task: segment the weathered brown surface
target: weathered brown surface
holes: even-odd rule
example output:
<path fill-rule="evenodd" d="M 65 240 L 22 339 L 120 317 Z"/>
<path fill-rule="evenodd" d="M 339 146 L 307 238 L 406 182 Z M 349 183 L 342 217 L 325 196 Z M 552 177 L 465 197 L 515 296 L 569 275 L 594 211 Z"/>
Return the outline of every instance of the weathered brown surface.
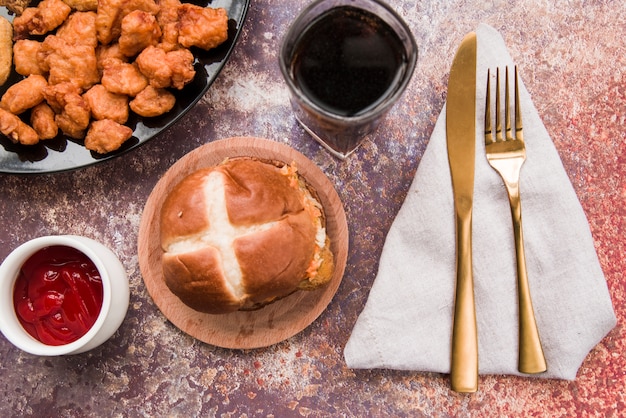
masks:
<path fill-rule="evenodd" d="M 172 128 L 138 149 L 111 161 L 74 172 L 37 176 L 0 175 L 0 259 L 25 240 L 46 234 L 71 233 L 93 237 L 115 250 L 130 274 L 131 304 L 125 322 L 111 340 L 90 353 L 60 358 L 40 358 L 23 353 L 0 336 L 0 416 L 382 416 L 617 416 L 625 414 L 626 366 L 626 276 L 625 246 L 626 192 L 626 13 L 617 1 L 537 2 L 533 0 L 480 2 L 476 1 L 419 2 L 408 0 L 389 0 L 412 28 L 420 49 L 417 68 L 407 92 L 375 135 L 346 162 L 336 161 L 307 136 L 293 118 L 277 60 L 281 37 L 306 1 L 252 1 L 244 31 L 227 66 L 203 99 Z M 496 376 L 482 377 L 480 391 L 472 396 L 451 393 L 446 375 L 391 371 L 351 371 L 344 365 L 343 348 L 374 280 L 385 235 L 406 194 L 445 99 L 449 68 L 460 39 L 482 22 L 495 26 L 502 34 L 554 142 L 587 216 L 620 323 L 586 358 L 574 383 Z M 259 136 L 289 144 L 313 160 L 333 182 L 345 206 L 351 234 L 346 274 L 334 299 L 320 318 L 297 336 L 268 348 L 248 351 L 218 349 L 187 336 L 166 320 L 148 295 L 139 272 L 136 241 L 143 207 L 154 185 L 174 162 L 203 143 L 232 136 Z"/>

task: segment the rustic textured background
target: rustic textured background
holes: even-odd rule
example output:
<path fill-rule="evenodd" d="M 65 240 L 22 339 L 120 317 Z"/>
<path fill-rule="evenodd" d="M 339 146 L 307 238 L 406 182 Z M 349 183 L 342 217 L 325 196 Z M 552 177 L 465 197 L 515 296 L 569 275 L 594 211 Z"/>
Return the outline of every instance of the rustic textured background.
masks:
<path fill-rule="evenodd" d="M 228 64 L 204 98 L 173 127 L 138 149 L 111 161 L 73 172 L 33 176 L 0 175 L 0 260 L 25 240 L 47 234 L 69 233 L 89 236 L 102 242 L 118 253 L 130 276 L 131 304 L 125 321 L 113 338 L 91 353 L 61 358 L 42 358 L 24 354 L 0 336 L 0 416 L 352 416 L 616 416 L 625 415 L 626 365 L 626 276 L 625 246 L 626 192 L 626 13 L 620 1 L 453 0 L 444 2 L 389 0 L 410 25 L 420 48 L 417 69 L 408 90 L 379 131 L 349 160 L 340 164 L 305 135 L 292 116 L 277 61 L 280 39 L 306 1 L 252 0 L 242 35 Z M 464 396 L 450 391 L 446 375 L 391 371 L 352 371 L 343 362 L 343 348 L 372 285 L 385 235 L 406 194 L 446 96 L 448 70 L 460 39 L 482 22 L 495 26 L 502 34 L 554 142 L 587 215 L 619 321 L 617 326 L 586 358 L 575 382 L 551 381 L 499 376 L 482 377 L 479 393 Z M 318 164 L 335 185 L 347 211 L 351 244 L 345 277 L 334 300 L 318 320 L 297 336 L 269 348 L 249 351 L 227 350 L 206 345 L 182 333 L 164 318 L 147 293 L 138 267 L 136 240 L 143 207 L 154 184 L 175 161 L 198 146 L 220 138 L 246 135 L 263 137 L 290 144 Z"/>

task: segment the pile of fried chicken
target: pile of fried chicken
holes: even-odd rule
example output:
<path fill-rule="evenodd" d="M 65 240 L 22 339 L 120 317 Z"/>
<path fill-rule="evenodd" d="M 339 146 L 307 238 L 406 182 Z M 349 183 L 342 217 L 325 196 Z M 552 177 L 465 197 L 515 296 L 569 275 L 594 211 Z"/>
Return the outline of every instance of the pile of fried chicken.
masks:
<path fill-rule="evenodd" d="M 43 0 L 35 7 L 29 7 L 13 20 L 14 37 L 13 62 L 16 72 L 25 77 L 7 89 L 0 101 L 0 131 L 14 142 L 29 145 L 58 136 L 59 131 L 70 138 L 83 139 L 87 149 L 103 154 L 117 150 L 132 134 L 132 129 L 125 125 L 131 111 L 143 117 L 158 116 L 172 109 L 176 100 L 170 89 L 181 89 L 195 77 L 194 58 L 190 48 L 213 49 L 228 39 L 228 18 L 226 9 L 203 7 L 174 0 L 59 0 Z M 29 123 L 24 121 L 26 112 L 30 113 Z"/>

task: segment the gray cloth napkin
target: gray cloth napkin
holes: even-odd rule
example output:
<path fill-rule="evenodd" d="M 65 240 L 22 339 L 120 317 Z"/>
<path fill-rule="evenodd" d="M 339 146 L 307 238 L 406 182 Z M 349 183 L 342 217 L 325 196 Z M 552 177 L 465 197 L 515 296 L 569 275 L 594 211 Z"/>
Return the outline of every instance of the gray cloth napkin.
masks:
<path fill-rule="evenodd" d="M 378 273 L 363 311 L 360 315 L 345 348 L 344 355 L 348 368 L 381 368 L 446 373 L 450 370 L 451 329 L 454 305 L 455 271 L 455 235 L 452 193 L 446 146 L 445 106 L 437 122 L 406 199 L 391 227 L 384 245 Z M 528 274 L 538 327 L 549 370 L 537 376 L 573 380 L 585 356 L 615 325 L 616 321 L 606 282 L 597 257 L 586 218 L 556 150 L 521 80 L 530 69 L 519 68 L 522 115 L 528 157 L 521 171 L 521 199 Z M 514 244 L 509 203 L 501 178 L 488 164 L 484 153 L 483 128 L 487 69 L 514 65 L 499 32 L 484 23 L 476 29 L 478 45 L 476 100 L 476 154 L 473 223 L 473 258 L 477 320 L 479 335 L 479 374 L 521 374 L 517 371 L 518 347 L 518 311 Z"/>

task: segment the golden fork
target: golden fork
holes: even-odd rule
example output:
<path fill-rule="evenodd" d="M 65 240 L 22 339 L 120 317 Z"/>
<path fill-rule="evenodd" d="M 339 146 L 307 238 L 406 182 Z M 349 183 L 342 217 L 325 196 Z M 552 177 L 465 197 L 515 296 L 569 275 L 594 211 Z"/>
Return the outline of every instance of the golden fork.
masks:
<path fill-rule="evenodd" d="M 509 109 L 509 79 L 507 66 L 505 85 L 505 134 L 503 138 L 500 107 L 500 72 L 497 68 L 496 84 L 495 141 L 493 136 L 491 126 L 490 91 L 490 75 L 488 70 L 487 81 L 485 124 L 485 136 L 486 156 L 489 163 L 501 176 L 507 189 L 513 221 L 514 236 L 516 252 L 519 307 L 519 347 L 518 370 L 523 373 L 540 373 L 546 371 L 547 367 L 536 323 L 529 289 L 524 250 L 522 224 L 519 181 L 521 168 L 526 158 L 526 153 L 523 139 L 521 111 L 519 101 L 518 72 L 515 66 L 515 138 L 511 131 L 511 121 Z"/>

